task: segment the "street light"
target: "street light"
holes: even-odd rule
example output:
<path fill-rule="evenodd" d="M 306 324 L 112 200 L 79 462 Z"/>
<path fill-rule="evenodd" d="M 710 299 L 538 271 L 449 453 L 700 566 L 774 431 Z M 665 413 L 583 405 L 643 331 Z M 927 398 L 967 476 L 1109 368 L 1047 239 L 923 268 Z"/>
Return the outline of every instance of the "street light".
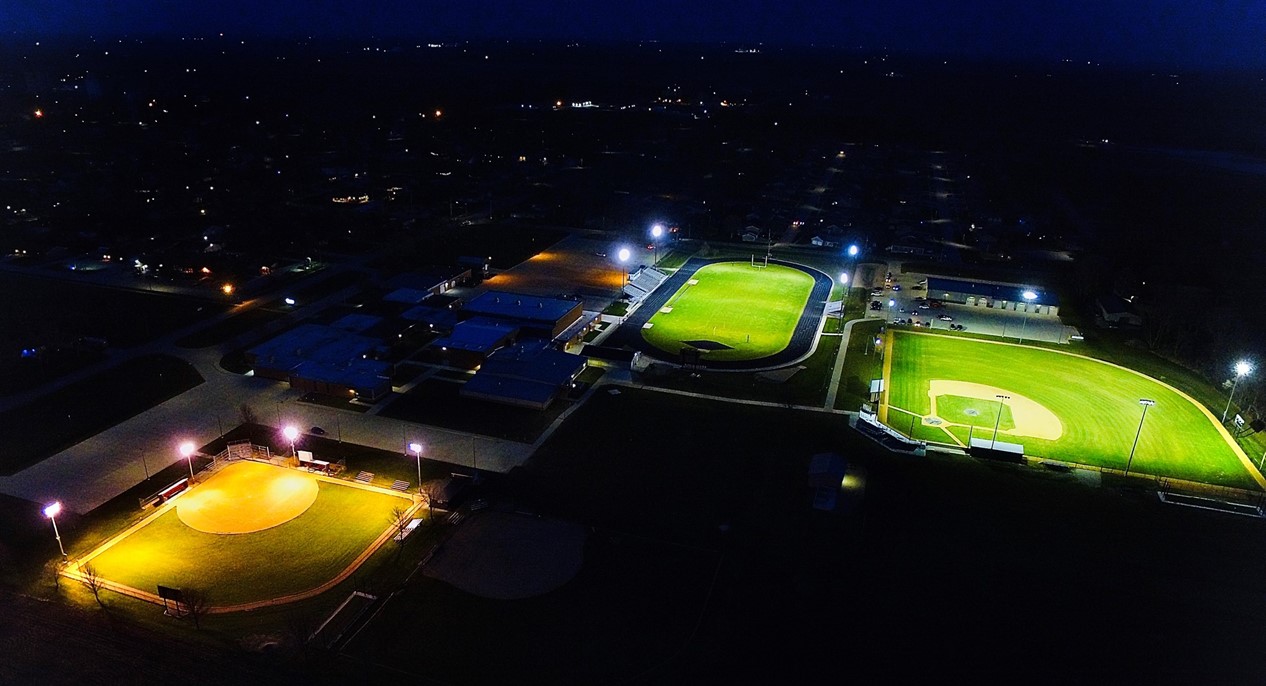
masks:
<path fill-rule="evenodd" d="M 859 254 L 860 248 L 855 244 L 853 244 L 848 247 L 847 251 L 848 257 L 855 257 Z"/>
<path fill-rule="evenodd" d="M 1026 303 L 1024 318 L 1022 325 L 1022 329 L 1018 343 L 1022 343 L 1027 324 L 1028 312 L 1028 305 L 1034 301 L 1038 296 L 1033 290 L 1026 290 L 1021 294 Z"/>
<path fill-rule="evenodd" d="M 839 280 L 842 285 L 847 285 L 848 281 L 848 273 L 842 272 L 839 276 Z"/>
<path fill-rule="evenodd" d="M 295 446 L 295 442 L 299 435 L 299 431 L 292 425 L 284 427 L 283 432 L 283 436 L 289 441 L 292 451 L 292 457 L 298 456 Z"/>
<path fill-rule="evenodd" d="M 413 442 L 408 445 L 408 450 L 416 454 L 417 462 L 417 467 L 418 491 L 420 495 L 422 493 L 421 462 L 421 454 L 423 447 L 419 442 Z"/>
<path fill-rule="evenodd" d="M 1124 475 L 1128 476 L 1129 472 L 1141 433 L 1148 408 L 1155 405 L 1156 401 L 1144 398 L 1138 401 L 1143 408 L 1142 414 L 1140 420 L 1136 434 L 1130 453 Z"/>
<path fill-rule="evenodd" d="M 999 406 L 992 437 L 990 450 L 994 449 L 1002 412 L 1004 405 L 1004 401 L 1012 398 L 1009 395 L 998 394 L 994 396 L 999 400 Z"/>
<path fill-rule="evenodd" d="M 894 310 L 896 302 L 895 299 L 889 299 L 888 304 L 890 311 L 889 324 L 893 321 Z"/>
<path fill-rule="evenodd" d="M 187 460 L 191 481 L 194 477 L 194 473 L 192 467 L 192 463 L 191 458 L 196 449 L 195 444 L 190 441 L 185 441 L 180 444 L 179 449 L 180 455 Z"/>
<path fill-rule="evenodd" d="M 67 556 L 62 543 L 59 532 L 56 525 L 55 517 L 61 512 L 62 506 L 59 500 L 54 502 L 46 506 L 43 511 L 44 515 L 49 518 L 52 524 L 58 546 L 63 559 L 66 560 Z"/>
<path fill-rule="evenodd" d="M 1248 362 L 1244 360 L 1240 360 L 1234 366 L 1235 378 L 1229 398 L 1222 417 L 1222 423 L 1225 424 L 1238 382 L 1242 377 L 1248 375 L 1253 369 L 1252 365 Z"/>

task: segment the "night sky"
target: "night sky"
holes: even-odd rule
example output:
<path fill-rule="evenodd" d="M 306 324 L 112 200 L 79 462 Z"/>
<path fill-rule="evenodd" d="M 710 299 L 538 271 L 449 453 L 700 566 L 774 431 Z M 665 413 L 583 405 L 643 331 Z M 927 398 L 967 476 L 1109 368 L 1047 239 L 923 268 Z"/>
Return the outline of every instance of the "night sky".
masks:
<path fill-rule="evenodd" d="M 0 0 L 0 22 L 14 33 L 43 37 L 58 35 L 205 35 L 221 31 L 235 35 L 302 35 L 430 39 L 574 39 L 590 41 L 659 40 L 669 42 L 761 42 L 786 45 L 830 45 L 915 53 L 1020 58 L 1094 60 L 1117 64 L 1150 64 L 1192 67 L 1266 67 L 1266 3 L 1261 0 L 890 0 L 883 2 L 828 0 L 557 0 L 549 2 L 518 0 L 228 0 L 175 2 L 171 0 L 113 0 L 104 3 L 79 0 Z"/>

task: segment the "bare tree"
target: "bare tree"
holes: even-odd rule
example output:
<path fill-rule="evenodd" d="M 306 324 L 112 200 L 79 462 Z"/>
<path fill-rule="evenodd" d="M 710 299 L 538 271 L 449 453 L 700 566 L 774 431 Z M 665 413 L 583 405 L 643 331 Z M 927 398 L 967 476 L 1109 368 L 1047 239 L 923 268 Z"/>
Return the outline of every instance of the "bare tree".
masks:
<path fill-rule="evenodd" d="M 105 607 L 100 597 L 100 593 L 104 586 L 105 580 L 101 577 L 94 565 L 90 563 L 86 563 L 80 567 L 81 582 L 93 595 L 97 603 L 101 607 Z"/>
<path fill-rule="evenodd" d="M 200 618 L 204 616 L 208 613 L 210 606 L 210 594 L 204 589 L 193 588 L 195 589 L 182 589 L 182 604 L 187 615 L 192 618 L 195 624 L 195 629 L 200 630 Z"/>
<path fill-rule="evenodd" d="M 445 479 L 436 479 L 425 482 L 421 486 L 421 492 L 426 503 L 428 516 L 428 521 L 433 521 L 433 504 L 442 500 L 445 483 Z"/>
<path fill-rule="evenodd" d="M 256 424 L 258 419 L 257 415 L 253 408 L 250 404 L 244 403 L 239 406 L 239 415 L 243 423 L 248 424 Z"/>
<path fill-rule="evenodd" d="M 411 520 L 408 510 L 400 506 L 394 506 L 389 514 L 389 520 L 397 545 L 397 560 L 403 549 L 405 537 L 404 535 Z"/>

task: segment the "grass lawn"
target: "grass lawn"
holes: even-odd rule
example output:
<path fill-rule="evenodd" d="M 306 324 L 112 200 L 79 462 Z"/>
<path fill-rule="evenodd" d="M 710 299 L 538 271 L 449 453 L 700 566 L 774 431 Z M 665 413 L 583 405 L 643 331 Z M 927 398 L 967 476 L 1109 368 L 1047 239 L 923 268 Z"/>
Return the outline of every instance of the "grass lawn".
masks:
<path fill-rule="evenodd" d="M 881 357 L 875 353 L 873 341 L 883 324 L 883 320 L 873 319 L 854 323 L 852 327 L 836 398 L 835 409 L 859 410 L 863 402 L 869 401 L 869 383 L 882 375 Z"/>
<path fill-rule="evenodd" d="M 223 535 L 200 532 L 184 525 L 173 508 L 91 560 L 103 578 L 153 593 L 157 584 L 179 588 L 199 588 L 207 590 L 214 605 L 228 605 L 278 597 L 315 588 L 340 573 L 386 529 L 392 507 L 409 505 L 406 499 L 319 481 L 319 495 L 310 508 L 298 517 L 276 527 L 249 534 Z"/>
<path fill-rule="evenodd" d="M 653 328 L 643 330 L 642 335 L 648 342 L 669 353 L 678 353 L 685 342 L 704 342 L 719 347 L 705 354 L 709 360 L 736 361 L 761 358 L 780 352 L 788 345 L 814 286 L 814 279 L 802 270 L 772 264 L 764 269 L 756 269 L 744 262 L 726 262 L 706 266 L 698 270 L 692 278 L 697 284 L 686 283 L 668 302 L 671 312 L 657 312 L 649 321 Z"/>
<path fill-rule="evenodd" d="M 1141 415 L 1140 398 L 1154 399 L 1157 404 L 1149 410 L 1131 469 L 1137 472 L 1250 489 L 1258 487 L 1206 411 L 1182 394 L 1150 378 L 1099 361 L 1044 349 L 982 342 L 963 338 L 895 332 L 891 363 L 889 423 L 899 430 L 909 432 L 911 412 L 921 416 L 931 413 L 930 389 L 932 380 L 969 382 L 987 387 L 982 400 L 950 399 L 945 413 L 937 411 L 950 426 L 931 426 L 913 422 L 916 438 L 951 443 L 949 433 L 964 442 L 972 424 L 964 411 L 971 407 L 980 414 L 974 432 L 977 437 L 991 433 L 997 403 L 988 401 L 996 392 L 1027 398 L 1055 415 L 1062 430 L 1056 438 L 1038 437 L 1019 426 L 999 438 L 1024 444 L 1027 454 L 1124 470 Z M 1021 402 L 1009 399 L 1013 411 Z M 1016 425 L 1024 423 L 1019 417 L 1011 418 Z"/>
<path fill-rule="evenodd" d="M 202 383 L 203 379 L 193 367 L 182 360 L 164 355 L 147 355 L 127 362 L 0 414 L 0 475 L 9 475 Z"/>
<path fill-rule="evenodd" d="M 804 368 L 782 383 L 759 381 L 755 372 L 700 371 L 695 375 L 679 372 L 670 376 L 649 378 L 642 380 L 649 385 L 717 396 L 798 405 L 820 405 L 824 402 L 841 336 L 825 335 L 819 337 L 816 349 L 809 357 L 798 364 Z M 827 321 L 828 329 L 838 321 L 832 318 Z"/>

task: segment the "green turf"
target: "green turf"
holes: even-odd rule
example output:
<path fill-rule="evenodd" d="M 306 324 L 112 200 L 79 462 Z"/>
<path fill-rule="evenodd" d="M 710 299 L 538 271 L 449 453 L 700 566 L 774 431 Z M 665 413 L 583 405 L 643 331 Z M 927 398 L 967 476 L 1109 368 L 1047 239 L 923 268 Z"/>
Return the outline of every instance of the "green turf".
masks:
<path fill-rule="evenodd" d="M 704 353 L 704 359 L 720 361 L 737 361 L 757 359 L 778 353 L 788 345 L 814 286 L 814 279 L 802 270 L 776 265 L 758 270 L 746 262 L 723 262 L 702 267 L 691 277 L 699 283 L 683 285 L 668 302 L 672 312 L 658 312 L 649 320 L 653 327 L 642 331 L 644 338 L 653 345 L 669 353 L 677 354 L 686 341 L 709 341 L 728 347 Z"/>
<path fill-rule="evenodd" d="M 1016 428 L 1010 407 L 1003 405 L 1000 420 L 999 416 L 999 404 L 982 399 L 951 395 L 943 395 L 938 398 L 937 415 L 948 422 L 991 429 L 995 426 L 995 420 L 1000 431 L 1006 431 Z"/>
<path fill-rule="evenodd" d="M 157 584 L 177 588 L 201 588 L 207 590 L 213 605 L 229 605 L 279 597 L 315 588 L 339 574 L 387 528 L 390 511 L 397 506 L 409 507 L 408 500 L 348 486 L 319 482 L 319 495 L 308 511 L 283 525 L 250 534 L 225 535 L 200 532 L 184 525 L 173 508 L 93 559 L 92 563 L 103 578 L 154 593 Z"/>
<path fill-rule="evenodd" d="M 1149 410 L 1131 470 L 1136 472 L 1244 488 L 1258 488 L 1232 448 L 1226 443 L 1213 420 L 1184 396 L 1153 379 L 1098 361 L 1038 348 L 993 344 L 961 338 L 894 332 L 889 402 L 893 408 L 925 415 L 930 413 L 929 382 L 934 379 L 967 381 L 991 386 L 1030 398 L 1053 412 L 1062 421 L 1063 435 L 1056 441 L 1000 434 L 1002 439 L 1023 443 L 1027 454 L 1117 469 L 1124 469 L 1141 415 L 1140 398 L 1151 398 L 1158 403 Z M 915 438 L 950 442 L 944 427 L 917 426 Z M 975 437 L 988 437 L 993 427 L 982 428 L 982 424 L 993 419 L 986 401 L 976 406 L 987 419 L 975 428 Z M 908 413 L 890 413 L 890 423 L 899 430 L 907 431 Z M 968 426 L 947 428 L 963 441 Z M 951 410 L 966 409 L 951 400 Z M 952 424 L 956 417 L 942 417 Z"/>

